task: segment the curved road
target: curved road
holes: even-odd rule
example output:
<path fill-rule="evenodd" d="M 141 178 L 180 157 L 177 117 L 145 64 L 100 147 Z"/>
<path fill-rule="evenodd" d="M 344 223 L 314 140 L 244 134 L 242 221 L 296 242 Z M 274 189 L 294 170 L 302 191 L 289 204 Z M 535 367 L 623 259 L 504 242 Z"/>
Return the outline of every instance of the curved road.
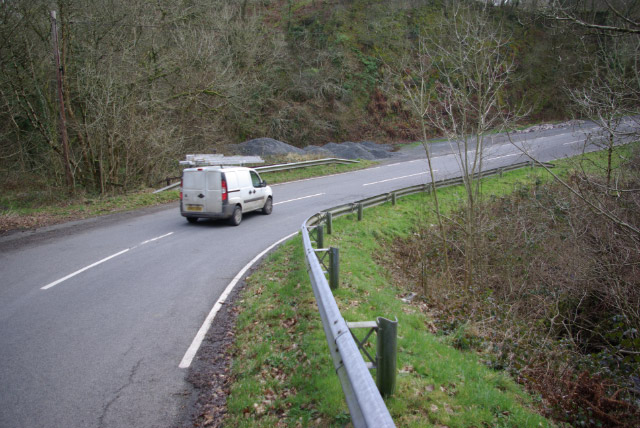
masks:
<path fill-rule="evenodd" d="M 239 228 L 213 222 L 187 223 L 178 213 L 177 205 L 65 225 L 33 233 L 14 234 L 0 239 L 0 427 L 168 427 L 176 425 L 191 392 L 185 379 L 188 370 L 178 367 L 201 325 L 228 284 L 252 258 L 278 240 L 296 231 L 305 218 L 323 209 L 415 184 L 429 182 L 423 153 L 415 149 L 383 165 L 361 171 L 274 186 L 274 210 L 271 216 L 248 214 Z M 544 162 L 581 152 L 585 138 L 583 132 L 561 127 L 535 134 L 520 134 L 516 138 Z M 502 136 L 495 136 L 485 150 L 484 169 L 529 160 Z M 459 175 L 456 159 L 446 142 L 434 144 L 436 179 Z"/>

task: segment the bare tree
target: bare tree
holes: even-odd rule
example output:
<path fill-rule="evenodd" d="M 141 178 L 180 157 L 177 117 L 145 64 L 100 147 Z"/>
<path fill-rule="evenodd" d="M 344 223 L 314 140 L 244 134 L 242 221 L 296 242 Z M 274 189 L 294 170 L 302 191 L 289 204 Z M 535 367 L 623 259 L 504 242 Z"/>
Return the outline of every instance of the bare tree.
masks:
<path fill-rule="evenodd" d="M 546 16 L 561 25 L 566 24 L 565 30 L 578 28 L 582 30 L 582 51 L 584 76 L 579 79 L 583 83 L 581 87 L 566 88 L 575 110 L 581 118 L 589 119 L 597 125 L 596 129 L 587 133 L 587 144 L 592 143 L 607 152 L 607 165 L 604 172 L 605 182 L 601 184 L 599 179 L 588 172 L 583 163 L 589 161 L 581 158 L 576 168 L 577 174 L 570 180 L 564 179 L 547 168 L 549 173 L 596 214 L 605 218 L 612 224 L 636 236 L 640 234 L 640 227 L 611 208 L 611 199 L 623 192 L 637 192 L 637 189 L 621 189 L 614 167 L 615 151 L 618 144 L 635 140 L 640 134 L 640 126 L 637 115 L 640 98 L 640 20 L 640 4 L 635 0 L 603 0 L 603 2 L 574 2 L 565 4 L 557 1 L 550 3 L 546 10 Z M 531 159 L 536 160 L 532 154 L 521 148 Z"/>
<path fill-rule="evenodd" d="M 425 151 L 432 187 L 431 194 L 433 200 L 442 246 L 442 254 L 444 258 L 445 270 L 449 273 L 448 249 L 444 224 L 435 183 L 435 171 L 432 162 L 431 148 L 428 142 L 427 128 L 429 119 L 427 115 L 431 107 L 432 88 L 430 84 L 430 77 L 432 64 L 425 38 L 419 37 L 418 46 L 414 49 L 410 58 L 406 60 L 407 64 L 402 64 L 402 74 L 392 71 L 392 73 L 398 75 L 402 83 L 407 101 L 408 100 L 414 114 L 418 119 L 420 124 L 422 137 L 421 143 Z"/>
<path fill-rule="evenodd" d="M 8 173 L 16 169 L 14 159 L 21 159 L 21 175 L 36 172 L 53 187 L 63 187 L 65 166 L 69 166 L 74 179 L 80 188 L 90 192 L 106 193 L 157 184 L 172 171 L 177 175 L 177 160 L 188 150 L 221 150 L 233 135 L 244 136 L 266 124 L 264 106 L 280 89 L 273 86 L 279 75 L 273 69 L 284 70 L 283 36 L 269 28 L 252 9 L 255 3 L 243 1 L 195 1 L 180 5 L 167 0 L 148 2 L 142 0 L 102 2 L 23 0 L 0 3 L 0 136 L 0 167 Z M 68 162 L 57 132 L 57 117 L 49 15 L 52 9 L 57 10 L 60 44 L 60 55 L 69 140 Z"/>
<path fill-rule="evenodd" d="M 0 8 L 0 96 L 3 101 L 1 113 L 5 137 L 1 142 L 2 157 L 6 163 L 40 173 L 43 164 L 51 165 L 55 176 L 62 177 L 63 165 L 63 151 L 58 139 L 56 128 L 57 121 L 53 92 L 49 90 L 53 73 L 50 61 L 42 62 L 51 58 L 50 29 L 47 11 L 35 4 L 28 4 L 24 2 L 1 2 Z"/>
<path fill-rule="evenodd" d="M 465 284 L 472 284 L 475 244 L 478 231 L 476 206 L 481 196 L 479 174 L 482 170 L 483 154 L 486 136 L 489 131 L 503 129 L 516 120 L 520 112 L 518 108 L 507 104 L 505 94 L 508 84 L 513 80 L 515 68 L 514 54 L 509 47 L 509 37 L 499 21 L 492 16 L 492 6 L 454 3 L 448 8 L 436 28 L 422 31 L 425 57 L 424 62 L 429 64 L 429 68 L 422 71 L 422 78 L 429 83 L 429 99 L 422 115 L 428 125 L 435 129 L 447 138 L 456 154 L 466 192 L 465 217 L 463 227 L 466 237 L 465 260 Z"/>
<path fill-rule="evenodd" d="M 613 169 L 612 164 L 615 146 L 626 138 L 637 138 L 639 132 L 637 119 L 632 116 L 637 110 L 640 94 L 637 64 L 640 59 L 640 37 L 633 35 L 613 37 L 597 37 L 597 49 L 594 54 L 584 56 L 589 61 L 586 65 L 590 70 L 589 75 L 581 88 L 568 89 L 570 98 L 579 116 L 593 121 L 598 127 L 588 134 L 587 143 L 592 143 L 607 151 L 608 160 L 605 173 L 607 191 L 611 190 Z"/>

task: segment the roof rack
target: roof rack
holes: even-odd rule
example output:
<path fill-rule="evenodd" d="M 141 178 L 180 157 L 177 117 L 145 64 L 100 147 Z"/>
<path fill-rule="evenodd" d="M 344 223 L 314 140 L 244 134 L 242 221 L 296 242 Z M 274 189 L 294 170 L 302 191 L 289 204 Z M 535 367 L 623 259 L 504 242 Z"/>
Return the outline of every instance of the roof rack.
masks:
<path fill-rule="evenodd" d="M 260 163 L 264 163 L 264 160 L 259 156 L 230 156 L 226 157 L 221 154 L 186 154 L 186 160 L 178 162 L 180 165 L 184 165 L 188 167 L 207 166 L 241 165 Z"/>

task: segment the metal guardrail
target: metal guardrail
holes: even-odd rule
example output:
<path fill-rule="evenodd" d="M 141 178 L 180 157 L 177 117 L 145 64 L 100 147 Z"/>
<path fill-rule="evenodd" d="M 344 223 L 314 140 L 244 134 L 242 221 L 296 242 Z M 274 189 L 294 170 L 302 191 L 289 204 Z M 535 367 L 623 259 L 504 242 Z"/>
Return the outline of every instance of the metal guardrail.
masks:
<path fill-rule="evenodd" d="M 272 165 L 252 168 L 259 172 L 271 172 L 288 170 L 313 166 L 332 164 L 342 164 L 359 163 L 359 161 L 346 159 L 334 158 L 327 158 L 323 159 L 283 164 Z M 179 182 L 167 186 L 152 192 L 153 194 L 179 187 L 180 183 Z"/>
<path fill-rule="evenodd" d="M 395 427 L 394 423 L 347 325 L 341 314 L 311 242 L 309 230 L 322 222 L 331 227 L 332 218 L 357 211 L 361 219 L 363 207 L 370 207 L 390 201 L 395 202 L 398 197 L 432 190 L 432 183 L 403 188 L 392 192 L 360 200 L 356 202 L 338 206 L 314 215 L 304 221 L 301 228 L 307 268 L 336 372 L 339 377 L 354 427 Z M 505 172 L 535 165 L 535 162 L 524 162 L 513 165 L 488 170 L 476 175 L 477 178 L 501 174 Z M 436 188 L 463 184 L 462 177 L 435 181 Z M 544 165 L 553 167 L 553 163 Z"/>
<path fill-rule="evenodd" d="M 173 188 L 178 187 L 180 186 L 180 182 L 176 182 L 178 183 L 174 183 L 160 189 L 156 190 L 153 192 L 151 193 L 154 194 L 159 193 L 164 191 L 169 190 Z"/>
<path fill-rule="evenodd" d="M 423 192 L 429 192 L 432 187 L 432 183 L 427 183 L 399 189 L 397 190 L 357 201 L 352 203 L 343 204 L 313 215 L 304 223 L 308 226 L 312 226 L 318 223 L 329 213 L 334 217 L 340 216 L 358 211 L 360 205 L 365 208 L 382 204 L 391 201 L 395 198 Z M 540 162 L 529 161 L 484 171 L 475 177 L 485 177 L 502 174 L 502 173 L 523 168 L 529 166 L 534 166 Z M 455 185 L 460 185 L 464 183 L 463 178 L 459 177 L 435 181 L 436 187 L 445 187 Z M 541 163 L 549 168 L 555 166 L 550 163 Z"/>
<path fill-rule="evenodd" d="M 354 160 L 335 158 L 326 158 L 324 159 L 314 160 L 283 164 L 266 166 L 256 167 L 254 169 L 259 172 L 271 172 L 287 170 L 320 165 L 333 164 L 337 163 L 342 164 L 358 163 L 360 161 Z"/>
<path fill-rule="evenodd" d="M 380 394 L 351 334 L 346 322 L 341 315 L 310 241 L 309 233 L 303 223 L 302 233 L 307 265 L 312 286 L 319 310 L 323 326 L 336 372 L 340 380 L 354 427 L 378 427 L 382 428 L 395 426 Z"/>

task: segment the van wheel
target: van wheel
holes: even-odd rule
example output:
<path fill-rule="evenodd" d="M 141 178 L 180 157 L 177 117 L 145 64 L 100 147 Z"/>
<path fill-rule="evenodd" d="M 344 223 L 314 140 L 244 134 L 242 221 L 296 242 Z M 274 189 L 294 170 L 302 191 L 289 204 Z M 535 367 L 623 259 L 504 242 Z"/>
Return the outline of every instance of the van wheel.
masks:
<path fill-rule="evenodd" d="M 262 214 L 266 215 L 270 215 L 272 212 L 273 208 L 273 204 L 272 197 L 268 197 L 262 209 Z"/>
<path fill-rule="evenodd" d="M 242 219 L 242 211 L 241 206 L 237 205 L 234 210 L 232 215 L 229 220 L 229 223 L 234 226 L 238 226 L 241 223 Z"/>
<path fill-rule="evenodd" d="M 197 217 L 186 217 L 187 221 L 192 224 L 197 223 L 198 219 Z"/>

